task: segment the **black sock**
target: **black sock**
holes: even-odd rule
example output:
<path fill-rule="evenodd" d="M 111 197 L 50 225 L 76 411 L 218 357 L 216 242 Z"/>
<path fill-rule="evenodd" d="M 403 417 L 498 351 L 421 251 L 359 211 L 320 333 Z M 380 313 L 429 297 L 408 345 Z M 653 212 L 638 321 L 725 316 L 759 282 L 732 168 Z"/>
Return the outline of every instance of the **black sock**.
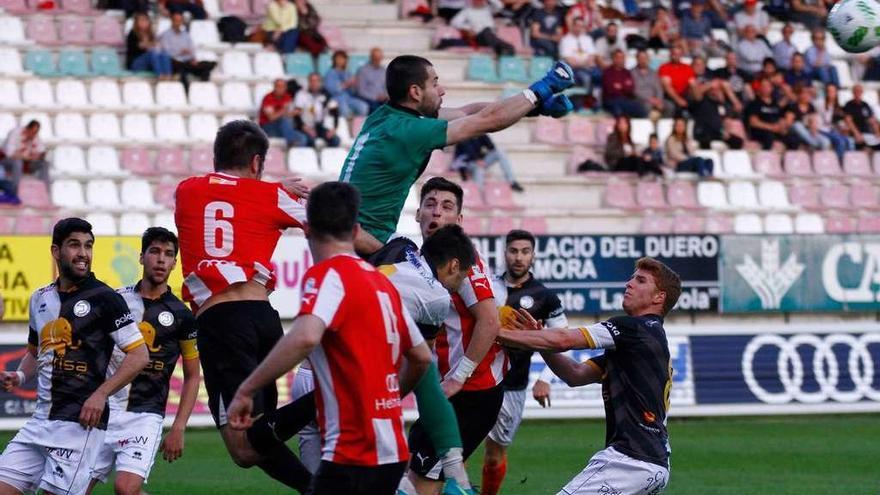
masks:
<path fill-rule="evenodd" d="M 313 391 L 294 401 L 262 416 L 247 430 L 248 439 L 255 450 L 262 454 L 275 448 L 276 444 L 285 442 L 291 438 L 307 425 L 316 419 L 316 409 Z"/>
<path fill-rule="evenodd" d="M 289 487 L 296 489 L 301 493 L 305 493 L 311 481 L 312 475 L 293 452 L 283 444 L 278 443 L 271 453 L 266 453 L 263 461 L 257 464 L 267 475 Z"/>

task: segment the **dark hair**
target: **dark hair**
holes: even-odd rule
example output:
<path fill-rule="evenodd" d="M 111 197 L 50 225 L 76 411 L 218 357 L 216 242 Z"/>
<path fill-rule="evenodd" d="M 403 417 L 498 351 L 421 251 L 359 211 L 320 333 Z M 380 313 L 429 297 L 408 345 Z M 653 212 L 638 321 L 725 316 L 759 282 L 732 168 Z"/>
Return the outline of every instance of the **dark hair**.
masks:
<path fill-rule="evenodd" d="M 774 58 L 772 57 L 765 57 L 762 62 L 762 66 L 770 64 L 774 67 L 778 67 Z"/>
<path fill-rule="evenodd" d="M 335 181 L 329 181 L 321 184 L 311 191 L 307 205 L 307 216 L 309 235 L 322 239 L 350 240 L 354 226 L 357 222 L 358 212 L 361 199 L 359 191 L 351 184 Z"/>
<path fill-rule="evenodd" d="M 335 62 L 337 57 L 341 56 L 345 58 L 346 61 L 348 61 L 349 57 L 346 51 L 342 50 L 337 50 L 335 51 L 334 51 L 331 57 L 331 66 L 332 64 L 335 68 Z"/>
<path fill-rule="evenodd" d="M 248 120 L 233 120 L 220 127 L 216 135 L 214 145 L 214 170 L 218 171 L 247 168 L 255 155 L 260 157 L 261 168 L 265 160 L 269 145 L 269 141 L 263 130 L 255 122 Z"/>
<path fill-rule="evenodd" d="M 94 242 L 95 237 L 92 231 L 92 225 L 84 219 L 76 217 L 70 217 L 58 221 L 53 228 L 52 239 L 52 245 L 61 246 L 64 242 L 71 234 L 79 232 L 89 234 Z"/>
<path fill-rule="evenodd" d="M 473 243 L 458 224 L 449 224 L 438 229 L 422 243 L 421 253 L 425 258 L 435 269 L 453 259 L 458 259 L 461 270 L 468 270 L 476 263 L 477 255 Z"/>
<path fill-rule="evenodd" d="M 144 254 L 154 242 L 165 243 L 171 242 L 174 247 L 174 252 L 176 256 L 179 248 L 179 242 L 177 236 L 169 230 L 163 227 L 157 227 L 150 227 L 143 233 L 141 243 L 141 254 Z"/>
<path fill-rule="evenodd" d="M 505 245 L 509 246 L 512 242 L 520 240 L 524 240 L 529 241 L 534 249 L 536 243 L 534 235 L 530 232 L 525 230 L 519 229 L 515 229 L 508 232 L 505 241 Z"/>
<path fill-rule="evenodd" d="M 459 185 L 442 177 L 433 177 L 424 183 L 420 191 L 419 204 L 421 204 L 427 194 L 433 191 L 445 191 L 453 193 L 456 198 L 458 212 L 461 212 L 463 205 L 463 190 Z"/>
<path fill-rule="evenodd" d="M 41 127 L 41 123 L 38 120 L 34 119 L 28 122 L 25 127 L 27 129 L 32 129 L 36 127 L 38 128 Z"/>
<path fill-rule="evenodd" d="M 391 103 L 399 103 L 405 100 L 412 85 L 416 85 L 423 89 L 428 79 L 428 73 L 427 68 L 432 66 L 431 62 L 422 57 L 411 55 L 401 55 L 393 59 L 386 68 L 386 89 Z"/>

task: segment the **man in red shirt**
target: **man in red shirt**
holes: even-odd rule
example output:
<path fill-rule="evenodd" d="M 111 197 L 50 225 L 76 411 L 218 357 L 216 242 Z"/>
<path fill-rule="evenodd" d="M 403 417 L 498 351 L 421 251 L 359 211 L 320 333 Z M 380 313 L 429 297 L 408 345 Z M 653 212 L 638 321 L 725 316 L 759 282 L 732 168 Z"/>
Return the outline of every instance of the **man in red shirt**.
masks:
<path fill-rule="evenodd" d="M 329 181 L 317 187 L 312 193 L 308 207 L 309 243 L 316 264 L 306 272 L 303 282 L 301 308 L 290 332 L 282 338 L 258 368 L 241 384 L 228 411 L 231 425 L 236 428 L 249 428 L 254 412 L 253 395 L 308 357 L 315 376 L 317 416 L 322 438 L 322 460 L 307 493 L 314 494 L 391 495 L 395 493 L 409 458 L 400 399 L 417 383 L 431 362 L 430 351 L 391 281 L 370 264 L 355 255 L 353 241 L 360 227 L 357 222 L 359 194 L 352 185 Z M 401 356 L 407 358 L 406 366 L 402 366 Z"/>
<path fill-rule="evenodd" d="M 289 147 L 304 146 L 308 143 L 308 136 L 294 128 L 292 121 L 292 114 L 291 109 L 292 97 L 288 90 L 286 81 L 282 79 L 276 79 L 272 91 L 264 96 L 260 107 L 259 118 L 259 124 L 269 137 L 285 138 Z"/>
<path fill-rule="evenodd" d="M 676 105 L 678 113 L 688 107 L 687 94 L 691 81 L 696 77 L 693 69 L 690 65 L 681 62 L 682 50 L 680 44 L 675 44 L 670 49 L 670 60 L 659 67 L 658 74 L 666 97 Z"/>
<path fill-rule="evenodd" d="M 625 66 L 626 55 L 623 50 L 617 49 L 612 54 L 612 66 L 603 71 L 602 80 L 602 95 L 604 108 L 616 116 L 623 114 L 633 118 L 642 118 L 647 117 L 647 111 L 635 96 L 635 83 L 631 72 Z"/>
<path fill-rule="evenodd" d="M 193 306 L 199 331 L 197 342 L 211 411 L 231 458 L 241 467 L 258 466 L 272 477 L 291 487 L 304 490 L 311 476 L 292 452 L 280 441 L 258 450 L 245 432 L 228 428 L 226 412 L 239 385 L 262 360 L 283 334 L 279 315 L 268 302 L 268 294 L 275 286 L 275 276 L 271 268 L 271 258 L 282 231 L 287 228 L 302 228 L 305 223 L 304 189 L 296 187 L 295 182 L 273 183 L 260 181 L 268 146 L 268 138 L 254 122 L 243 120 L 228 122 L 218 130 L 214 145 L 215 172 L 181 181 L 176 192 L 175 221 L 178 229 L 184 278 L 183 298 Z M 277 407 L 277 390 L 272 382 L 256 393 L 254 411 L 268 415 Z"/>

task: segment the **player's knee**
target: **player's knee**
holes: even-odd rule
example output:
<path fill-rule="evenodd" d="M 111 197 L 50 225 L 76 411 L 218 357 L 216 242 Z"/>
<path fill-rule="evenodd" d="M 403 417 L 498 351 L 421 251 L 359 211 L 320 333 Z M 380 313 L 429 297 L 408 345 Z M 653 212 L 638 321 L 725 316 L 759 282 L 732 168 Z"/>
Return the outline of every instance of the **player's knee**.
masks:
<path fill-rule="evenodd" d="M 505 448 L 497 443 L 487 440 L 485 446 L 485 454 L 484 459 L 485 463 L 491 466 L 502 464 L 505 457 Z"/>
<path fill-rule="evenodd" d="M 121 479 L 117 478 L 114 483 L 114 490 L 116 495 L 139 495 L 141 492 L 142 483 L 136 480 L 130 479 Z"/>
<path fill-rule="evenodd" d="M 245 468 L 250 468 L 258 464 L 262 458 L 254 451 L 250 449 L 239 448 L 230 450 L 230 455 L 233 461 L 238 467 Z"/>

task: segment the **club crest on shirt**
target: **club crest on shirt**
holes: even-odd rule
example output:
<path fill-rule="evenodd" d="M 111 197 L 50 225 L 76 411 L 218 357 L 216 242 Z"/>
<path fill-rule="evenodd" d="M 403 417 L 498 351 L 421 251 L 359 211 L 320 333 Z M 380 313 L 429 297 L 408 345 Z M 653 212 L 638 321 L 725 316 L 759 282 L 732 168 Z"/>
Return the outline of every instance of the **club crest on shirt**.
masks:
<path fill-rule="evenodd" d="M 79 317 L 83 317 L 89 314 L 91 307 L 88 301 L 82 300 L 76 303 L 73 308 L 73 312 L 75 316 Z"/>
<path fill-rule="evenodd" d="M 520 298 L 519 304 L 521 308 L 526 309 L 531 309 L 534 305 L 534 298 L 528 295 L 525 295 Z"/>
<path fill-rule="evenodd" d="M 172 313 L 168 311 L 162 311 L 158 316 L 158 322 L 163 326 L 167 327 L 171 326 L 174 322 L 174 317 Z"/>

